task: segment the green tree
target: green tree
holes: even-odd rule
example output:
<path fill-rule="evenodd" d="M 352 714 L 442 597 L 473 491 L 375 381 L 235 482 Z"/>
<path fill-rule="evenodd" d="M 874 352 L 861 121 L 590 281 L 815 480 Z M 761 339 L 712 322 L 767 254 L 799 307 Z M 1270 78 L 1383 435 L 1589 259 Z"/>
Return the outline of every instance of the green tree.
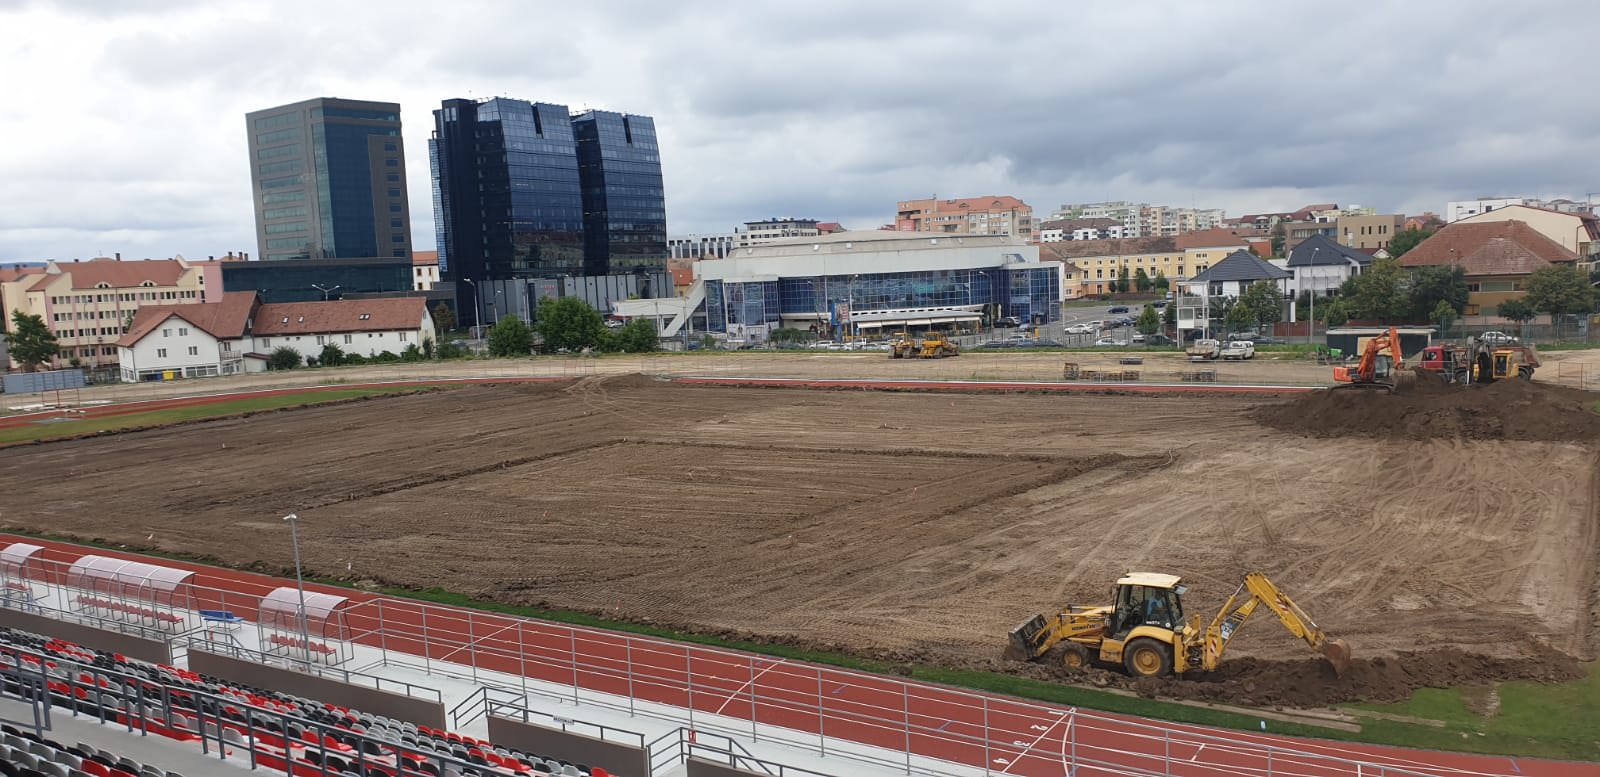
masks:
<path fill-rule="evenodd" d="M 421 348 L 424 358 L 431 360 L 437 356 L 434 338 L 425 336 L 422 341 Z"/>
<path fill-rule="evenodd" d="M 489 329 L 487 337 L 488 351 L 492 357 L 526 356 L 530 353 L 532 346 L 532 330 L 519 317 L 507 314 Z"/>
<path fill-rule="evenodd" d="M 1408 286 L 1409 307 L 1408 321 L 1435 321 L 1433 314 L 1440 302 L 1445 302 L 1457 311 L 1465 310 L 1468 300 L 1468 289 L 1463 268 L 1458 265 L 1419 266 L 1410 271 Z"/>
<path fill-rule="evenodd" d="M 605 329 L 602 316 L 579 297 L 545 298 L 539 303 L 537 329 L 544 342 L 543 349 L 548 352 L 561 350 L 576 351 L 600 346 Z"/>
<path fill-rule="evenodd" d="M 1241 304 L 1232 304 L 1228 309 L 1223 318 L 1227 331 L 1231 333 L 1247 328 L 1253 322 L 1253 315 L 1248 306 Z"/>
<path fill-rule="evenodd" d="M 1597 290 L 1592 286 L 1584 273 L 1571 266 L 1561 265 L 1552 265 L 1531 273 L 1525 284 L 1525 299 L 1536 311 L 1557 315 L 1565 315 L 1591 312 L 1595 307 Z"/>
<path fill-rule="evenodd" d="M 1407 229 L 1396 233 L 1384 249 L 1393 257 L 1397 259 L 1434 234 L 1435 230 L 1427 229 Z"/>
<path fill-rule="evenodd" d="M 1120 268 L 1118 275 L 1118 290 L 1124 293 L 1133 290 L 1129 268 L 1125 265 Z"/>
<path fill-rule="evenodd" d="M 1151 279 L 1142 267 L 1137 269 L 1134 278 L 1135 289 L 1141 293 L 1149 291 L 1152 286 Z"/>
<path fill-rule="evenodd" d="M 40 315 L 28 315 L 18 308 L 13 310 L 8 345 L 10 356 L 20 364 L 24 372 L 35 372 L 40 365 L 48 362 L 61 352 L 56 337 L 49 329 Z"/>
<path fill-rule="evenodd" d="M 1446 332 L 1459 315 L 1459 311 L 1446 300 L 1440 300 L 1431 312 L 1430 318 L 1438 327 L 1441 335 Z"/>
<path fill-rule="evenodd" d="M 1336 298 L 1318 309 L 1319 314 L 1318 318 L 1323 321 L 1330 327 L 1342 326 L 1348 322 L 1351 317 L 1349 303 L 1343 299 Z"/>
<path fill-rule="evenodd" d="M 418 362 L 424 360 L 426 357 L 417 343 L 411 343 L 404 349 L 400 355 L 401 360 L 407 362 Z"/>
<path fill-rule="evenodd" d="M 1246 312 L 1249 321 L 1253 323 L 1259 328 L 1263 328 L 1282 319 L 1283 313 L 1283 296 L 1277 285 L 1270 281 L 1259 281 L 1248 286 L 1238 299 L 1238 306 Z"/>
<path fill-rule="evenodd" d="M 437 358 L 442 359 L 453 359 L 462 358 L 467 355 L 466 349 L 459 340 L 453 338 L 442 341 L 439 345 L 437 351 Z"/>
<path fill-rule="evenodd" d="M 267 367 L 271 370 L 290 370 L 299 367 L 302 362 L 301 354 L 294 349 L 286 346 L 281 346 L 272 351 L 267 360 Z"/>
<path fill-rule="evenodd" d="M 457 319 L 455 313 L 448 305 L 441 301 L 433 308 L 431 315 L 437 332 L 441 334 L 452 331 L 457 327 Z"/>
<path fill-rule="evenodd" d="M 1527 301 L 1525 297 L 1519 297 L 1506 300 L 1498 305 L 1498 315 L 1505 319 L 1516 323 L 1520 336 L 1522 327 L 1527 321 L 1531 320 L 1537 315 L 1537 311 Z"/>
<path fill-rule="evenodd" d="M 656 327 L 652 320 L 644 318 L 635 318 L 617 331 L 617 340 L 621 351 L 629 353 L 644 353 L 659 350 L 659 339 Z"/>
<path fill-rule="evenodd" d="M 1163 319 L 1164 330 L 1171 333 L 1175 333 L 1176 321 L 1176 312 L 1177 306 L 1174 304 L 1169 304 L 1164 308 Z"/>
<path fill-rule="evenodd" d="M 1161 316 L 1154 307 L 1146 305 L 1135 323 L 1139 332 L 1147 336 L 1155 334 L 1160 331 L 1162 324 Z"/>
<path fill-rule="evenodd" d="M 319 354 L 318 359 L 319 363 L 324 366 L 331 367 L 340 366 L 346 362 L 346 355 L 338 345 L 330 342 L 324 345 Z"/>
<path fill-rule="evenodd" d="M 781 328 L 771 331 L 770 340 L 775 343 L 785 344 L 806 342 L 815 338 L 814 334 L 807 330 L 795 328 Z"/>
<path fill-rule="evenodd" d="M 1340 288 L 1340 296 L 1345 303 L 1344 314 L 1353 319 L 1387 321 L 1397 321 L 1405 319 L 1409 313 L 1410 301 L 1406 271 L 1394 259 L 1381 259 L 1375 261 L 1363 272 L 1348 279 Z"/>
<path fill-rule="evenodd" d="M 1165 294 L 1170 288 L 1170 280 L 1164 274 L 1164 272 L 1158 270 L 1156 275 L 1153 281 L 1153 285 L 1156 290 Z"/>

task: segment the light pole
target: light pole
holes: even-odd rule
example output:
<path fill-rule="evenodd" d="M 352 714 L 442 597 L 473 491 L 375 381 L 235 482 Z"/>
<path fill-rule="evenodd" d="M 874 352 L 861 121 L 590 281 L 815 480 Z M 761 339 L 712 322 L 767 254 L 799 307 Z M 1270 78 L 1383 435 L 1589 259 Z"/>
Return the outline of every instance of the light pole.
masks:
<path fill-rule="evenodd" d="M 298 539 L 297 525 L 299 518 L 297 514 L 292 513 L 282 518 L 290 525 L 299 604 L 298 611 L 298 623 L 302 638 L 302 647 L 306 652 L 306 663 L 309 663 L 310 644 L 307 623 L 304 586 Z"/>
<path fill-rule="evenodd" d="M 482 306 L 478 286 L 474 280 L 469 278 L 462 278 L 462 280 L 472 286 L 474 293 L 474 328 L 478 330 L 477 334 L 478 338 L 482 336 L 481 319 Z"/>
<path fill-rule="evenodd" d="M 311 284 L 312 288 L 316 289 L 322 292 L 324 296 L 324 301 L 329 301 L 329 296 L 331 292 L 336 291 L 342 287 L 342 285 L 336 285 L 330 288 L 315 284 Z"/>
<path fill-rule="evenodd" d="M 1309 292 L 1308 344 L 1314 343 L 1314 339 L 1315 317 L 1314 313 L 1315 299 L 1315 291 L 1313 287 Z M 1316 266 L 1317 260 L 1320 250 L 1320 246 L 1314 246 L 1313 255 L 1308 273 L 1307 281 L 1309 282 Z"/>

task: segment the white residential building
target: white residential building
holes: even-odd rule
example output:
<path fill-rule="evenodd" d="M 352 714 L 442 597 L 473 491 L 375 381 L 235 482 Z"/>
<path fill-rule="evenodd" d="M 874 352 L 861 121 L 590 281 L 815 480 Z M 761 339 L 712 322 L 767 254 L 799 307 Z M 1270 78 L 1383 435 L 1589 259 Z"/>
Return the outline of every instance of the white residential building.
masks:
<path fill-rule="evenodd" d="M 418 291 L 428 291 L 433 289 L 440 279 L 438 257 L 437 251 L 412 251 L 413 274 L 412 278 L 413 290 Z"/>
<path fill-rule="evenodd" d="M 1110 201 L 1094 203 L 1064 204 L 1051 216 L 1051 220 L 1096 219 L 1112 219 L 1122 225 L 1120 234 L 1101 234 L 1099 238 L 1122 237 L 1126 238 L 1172 236 L 1222 227 L 1226 212 L 1220 209 L 1184 208 L 1123 201 Z"/>
<path fill-rule="evenodd" d="M 1481 197 L 1473 200 L 1448 202 L 1444 216 L 1446 222 L 1451 223 L 1499 209 L 1515 205 L 1519 205 L 1565 213 L 1594 215 L 1592 204 L 1559 198 L 1548 200 L 1524 197 Z"/>
<path fill-rule="evenodd" d="M 127 383 L 265 371 L 268 357 L 276 348 L 287 347 L 306 357 L 317 357 L 327 344 L 337 345 L 344 353 L 371 357 L 386 352 L 396 355 L 432 336 L 433 323 L 423 297 L 356 299 L 315 302 L 261 304 L 255 292 L 229 292 L 221 302 L 186 305 L 152 306 L 139 309 L 130 329 L 117 344 L 122 378 Z"/>

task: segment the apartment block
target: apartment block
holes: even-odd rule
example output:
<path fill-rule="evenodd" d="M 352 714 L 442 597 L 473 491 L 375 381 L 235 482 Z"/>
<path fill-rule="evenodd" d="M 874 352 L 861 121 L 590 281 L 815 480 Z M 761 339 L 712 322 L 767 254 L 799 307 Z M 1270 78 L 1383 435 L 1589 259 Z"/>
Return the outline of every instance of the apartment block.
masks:
<path fill-rule="evenodd" d="M 924 232 L 948 234 L 1011 235 L 1030 241 L 1033 237 L 1034 226 L 1031 206 L 1013 196 L 985 196 L 959 199 L 926 199 L 897 202 L 896 230 L 904 232 Z"/>

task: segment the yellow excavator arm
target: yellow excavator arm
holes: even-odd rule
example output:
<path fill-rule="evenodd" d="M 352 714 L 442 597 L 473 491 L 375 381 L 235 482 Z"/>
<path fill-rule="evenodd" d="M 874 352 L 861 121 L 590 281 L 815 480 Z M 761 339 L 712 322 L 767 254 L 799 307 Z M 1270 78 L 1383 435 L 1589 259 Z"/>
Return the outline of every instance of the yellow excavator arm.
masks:
<path fill-rule="evenodd" d="M 1262 573 L 1251 572 L 1206 628 L 1203 635 L 1202 668 L 1208 671 L 1213 670 L 1219 665 L 1227 646 L 1233 637 L 1259 606 L 1265 605 L 1276 614 L 1287 629 L 1326 657 L 1341 676 L 1349 665 L 1350 649 L 1344 640 L 1329 638 L 1301 608 Z"/>

